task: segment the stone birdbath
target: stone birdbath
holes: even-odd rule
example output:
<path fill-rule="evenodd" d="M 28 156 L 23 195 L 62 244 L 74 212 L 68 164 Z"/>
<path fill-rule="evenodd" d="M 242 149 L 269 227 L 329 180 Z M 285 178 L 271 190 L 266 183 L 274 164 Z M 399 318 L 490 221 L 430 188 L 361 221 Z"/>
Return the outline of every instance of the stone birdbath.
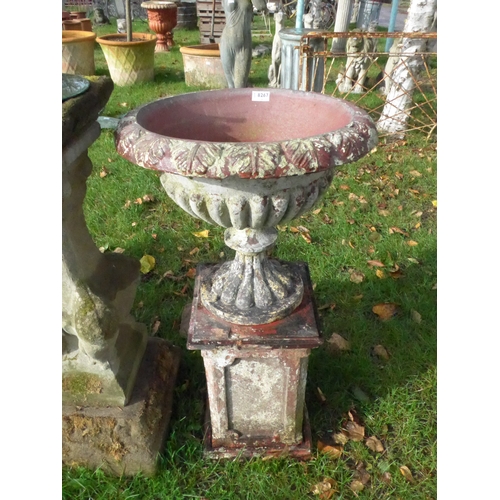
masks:
<path fill-rule="evenodd" d="M 172 31 L 177 24 L 177 6 L 175 2 L 163 0 L 152 0 L 141 3 L 141 7 L 147 11 L 149 25 L 150 29 L 156 33 L 157 37 L 155 52 L 169 51 L 171 47 L 175 45 L 173 38 Z"/>
<path fill-rule="evenodd" d="M 208 386 L 210 422 L 206 450 L 212 457 L 236 456 L 244 448 L 250 456 L 283 451 L 282 447 L 302 458 L 310 453 L 304 400 L 307 360 L 310 349 L 320 344 L 309 274 L 306 263 L 281 261 L 267 256 L 277 240 L 277 225 L 299 217 L 318 201 L 330 185 L 336 167 L 357 160 L 367 154 L 378 142 L 375 125 L 367 113 L 349 102 L 320 94 L 284 89 L 255 89 L 242 88 L 195 92 L 161 99 L 142 106 L 123 117 L 116 130 L 115 141 L 118 153 L 139 166 L 160 171 L 162 184 L 169 196 L 190 215 L 225 228 L 225 243 L 236 252 L 233 261 L 198 266 L 188 337 L 188 349 L 202 349 Z"/>
<path fill-rule="evenodd" d="M 275 243 L 277 235 L 276 225 L 299 217 L 316 203 L 332 181 L 335 166 L 355 161 L 369 152 L 376 145 L 377 137 L 373 123 L 367 113 L 345 101 L 326 96 L 298 91 L 236 89 L 191 93 L 158 100 L 129 113 L 121 122 L 116 132 L 116 146 L 120 154 L 137 165 L 162 172 L 161 181 L 168 195 L 181 207 L 193 216 L 226 228 L 225 243 L 237 252 L 235 259 L 217 266 L 202 287 L 202 300 L 207 309 L 231 322 L 248 325 L 268 323 L 287 316 L 301 302 L 303 291 L 301 280 L 288 264 L 267 258 L 267 252 Z"/>

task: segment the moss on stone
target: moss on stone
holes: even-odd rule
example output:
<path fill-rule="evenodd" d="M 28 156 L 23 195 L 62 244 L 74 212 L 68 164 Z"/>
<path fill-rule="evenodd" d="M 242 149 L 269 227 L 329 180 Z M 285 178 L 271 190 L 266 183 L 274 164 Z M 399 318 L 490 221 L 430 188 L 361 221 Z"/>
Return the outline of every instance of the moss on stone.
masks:
<path fill-rule="evenodd" d="M 98 394 L 102 392 L 103 388 L 101 380 L 97 375 L 86 373 L 75 373 L 73 374 L 67 374 L 63 375 L 62 387 L 63 391 L 70 392 L 71 394 L 80 396 L 90 394 Z"/>
<path fill-rule="evenodd" d="M 62 145 L 63 147 L 71 141 L 81 131 L 85 129 L 92 123 L 97 120 L 98 114 L 105 106 L 113 90 L 113 81 L 108 77 L 101 76 L 97 77 L 86 77 L 90 82 L 89 89 L 80 95 L 73 98 L 69 99 L 62 103 Z"/>

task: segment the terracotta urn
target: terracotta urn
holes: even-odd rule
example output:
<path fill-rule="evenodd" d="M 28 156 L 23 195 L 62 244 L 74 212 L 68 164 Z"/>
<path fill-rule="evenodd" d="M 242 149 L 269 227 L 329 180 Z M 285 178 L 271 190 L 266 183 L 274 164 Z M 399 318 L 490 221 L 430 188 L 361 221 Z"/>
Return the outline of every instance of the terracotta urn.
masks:
<path fill-rule="evenodd" d="M 310 209 L 323 195 L 332 181 L 335 167 L 358 160 L 371 151 L 378 141 L 375 124 L 366 112 L 346 101 L 317 93 L 280 89 L 262 89 L 240 88 L 188 93 L 154 101 L 131 112 L 121 119 L 116 131 L 115 142 L 118 154 L 139 166 L 161 172 L 161 182 L 168 195 L 181 207 L 192 216 L 226 228 L 224 236 L 226 245 L 237 252 L 234 259 L 211 267 L 201 282 L 200 299 L 206 309 L 225 321 L 241 325 L 262 325 L 287 317 L 302 301 L 305 287 L 301 276 L 291 264 L 268 257 L 268 252 L 274 245 L 277 238 L 276 225 L 295 219 Z"/>
<path fill-rule="evenodd" d="M 157 39 L 155 50 L 156 52 L 169 51 L 171 47 L 175 45 L 173 38 L 172 31 L 177 24 L 177 4 L 171 1 L 161 0 L 152 0 L 141 3 L 141 7 L 147 11 L 149 25 L 150 29 L 156 33 Z"/>

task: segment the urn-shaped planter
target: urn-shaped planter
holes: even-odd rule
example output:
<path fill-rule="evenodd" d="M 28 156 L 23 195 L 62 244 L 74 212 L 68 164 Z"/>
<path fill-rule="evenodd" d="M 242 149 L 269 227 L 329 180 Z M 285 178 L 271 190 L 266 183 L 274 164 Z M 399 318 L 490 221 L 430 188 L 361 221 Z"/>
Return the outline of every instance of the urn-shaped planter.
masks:
<path fill-rule="evenodd" d="M 135 83 L 150 81 L 154 79 L 154 51 L 157 38 L 155 35 L 144 33 L 132 33 L 132 42 L 127 42 L 127 34 L 112 34 L 100 36 L 96 40 L 100 45 L 103 51 L 110 73 L 111 78 L 116 85 L 121 86 L 131 85 Z"/>
<path fill-rule="evenodd" d="M 285 454 L 306 459 L 311 453 L 311 436 L 305 403 L 308 358 L 311 349 L 321 344 L 308 267 L 305 262 L 286 262 L 267 256 L 277 239 L 276 225 L 301 216 L 319 200 L 331 183 L 336 166 L 355 161 L 369 152 L 378 143 L 375 125 L 367 113 L 348 102 L 320 94 L 282 89 L 257 89 L 239 88 L 184 94 L 149 103 L 125 116 L 116 130 L 115 141 L 119 154 L 140 166 L 160 171 L 162 183 L 168 195 L 190 215 L 225 228 L 225 243 L 236 252 L 234 259 L 223 263 L 198 266 L 190 317 L 187 348 L 201 350 L 207 379 L 208 415 L 205 431 L 205 453 L 212 458 Z"/>
<path fill-rule="evenodd" d="M 177 4 L 171 1 L 161 0 L 152 0 L 141 3 L 141 5 L 147 12 L 149 25 L 150 29 L 156 33 L 157 39 L 155 50 L 157 52 L 169 51 L 171 47 L 175 45 L 173 38 L 172 31 L 177 24 Z"/>
<path fill-rule="evenodd" d="M 225 243 L 236 252 L 235 259 L 219 265 L 201 286 L 200 295 L 203 305 L 214 314 L 232 323 L 250 325 L 269 323 L 288 316 L 302 301 L 303 284 L 300 276 L 286 264 L 267 257 L 267 252 L 275 243 L 277 236 L 275 226 L 300 216 L 317 202 L 331 183 L 335 166 L 354 161 L 368 153 L 378 141 L 375 126 L 367 113 L 348 102 L 323 95 L 280 89 L 231 89 L 185 94 L 156 101 L 130 113 L 121 121 L 116 133 L 117 150 L 122 156 L 143 167 L 162 171 L 161 181 L 169 196 L 192 216 L 226 228 Z"/>
<path fill-rule="evenodd" d="M 94 75 L 95 71 L 95 64 L 94 53 L 96 34 L 86 31 L 80 31 L 68 30 L 62 32 L 62 73 L 86 75 Z"/>

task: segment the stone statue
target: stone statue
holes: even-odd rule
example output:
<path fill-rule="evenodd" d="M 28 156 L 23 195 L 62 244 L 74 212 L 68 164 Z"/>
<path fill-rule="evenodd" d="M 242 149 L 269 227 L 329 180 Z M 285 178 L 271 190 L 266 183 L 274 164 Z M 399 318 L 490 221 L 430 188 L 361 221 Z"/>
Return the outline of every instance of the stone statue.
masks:
<path fill-rule="evenodd" d="M 336 83 L 340 92 L 345 93 L 351 92 L 354 93 L 364 93 L 364 84 L 368 69 L 372 60 L 372 55 L 376 47 L 376 41 L 372 38 L 363 35 L 349 38 L 346 45 L 347 59 L 345 72 L 340 72 L 337 78 Z M 360 30 L 353 30 L 353 32 L 360 32 Z"/>
<path fill-rule="evenodd" d="M 393 72 L 400 62 L 400 55 L 403 44 L 402 38 L 397 38 L 399 39 L 395 39 L 389 51 L 390 55 L 389 56 L 383 72 L 383 84 L 381 85 L 383 93 L 387 95 L 389 92 L 393 83 L 392 76 Z"/>
<path fill-rule="evenodd" d="M 238 88 L 247 87 L 252 57 L 252 45 L 251 26 L 253 15 L 253 6 L 258 10 L 266 10 L 266 5 L 265 0 L 222 0 L 226 21 L 220 40 L 220 48 L 221 60 L 224 72 L 229 88 Z"/>
<path fill-rule="evenodd" d="M 307 29 L 313 29 L 313 24 L 314 18 L 313 14 L 309 12 L 309 13 L 304 14 L 303 17 L 304 28 Z"/>
<path fill-rule="evenodd" d="M 278 88 L 280 87 L 280 77 L 281 55 L 281 51 L 282 43 L 279 34 L 284 25 L 285 15 L 283 11 L 279 11 L 275 13 L 274 18 L 276 26 L 275 33 L 273 40 L 272 51 L 272 61 L 268 71 L 269 87 Z"/>
<path fill-rule="evenodd" d="M 122 18 L 118 18 L 117 21 L 117 33 L 126 33 L 126 19 Z"/>
<path fill-rule="evenodd" d="M 63 382 L 63 401 L 99 405 L 123 405 L 127 403 L 147 342 L 146 327 L 136 322 L 130 313 L 134 302 L 136 288 L 140 279 L 139 262 L 131 257 L 119 254 L 102 254 L 95 245 L 87 229 L 82 207 L 86 189 L 85 181 L 92 169 L 92 164 L 86 153 L 82 154 L 74 161 L 66 161 L 71 155 L 64 151 L 62 185 L 63 189 L 62 299 Z"/>
<path fill-rule="evenodd" d="M 103 8 L 95 8 L 94 11 L 94 23 L 95 25 L 99 25 L 110 24 L 108 17 L 105 15 L 104 10 Z"/>

